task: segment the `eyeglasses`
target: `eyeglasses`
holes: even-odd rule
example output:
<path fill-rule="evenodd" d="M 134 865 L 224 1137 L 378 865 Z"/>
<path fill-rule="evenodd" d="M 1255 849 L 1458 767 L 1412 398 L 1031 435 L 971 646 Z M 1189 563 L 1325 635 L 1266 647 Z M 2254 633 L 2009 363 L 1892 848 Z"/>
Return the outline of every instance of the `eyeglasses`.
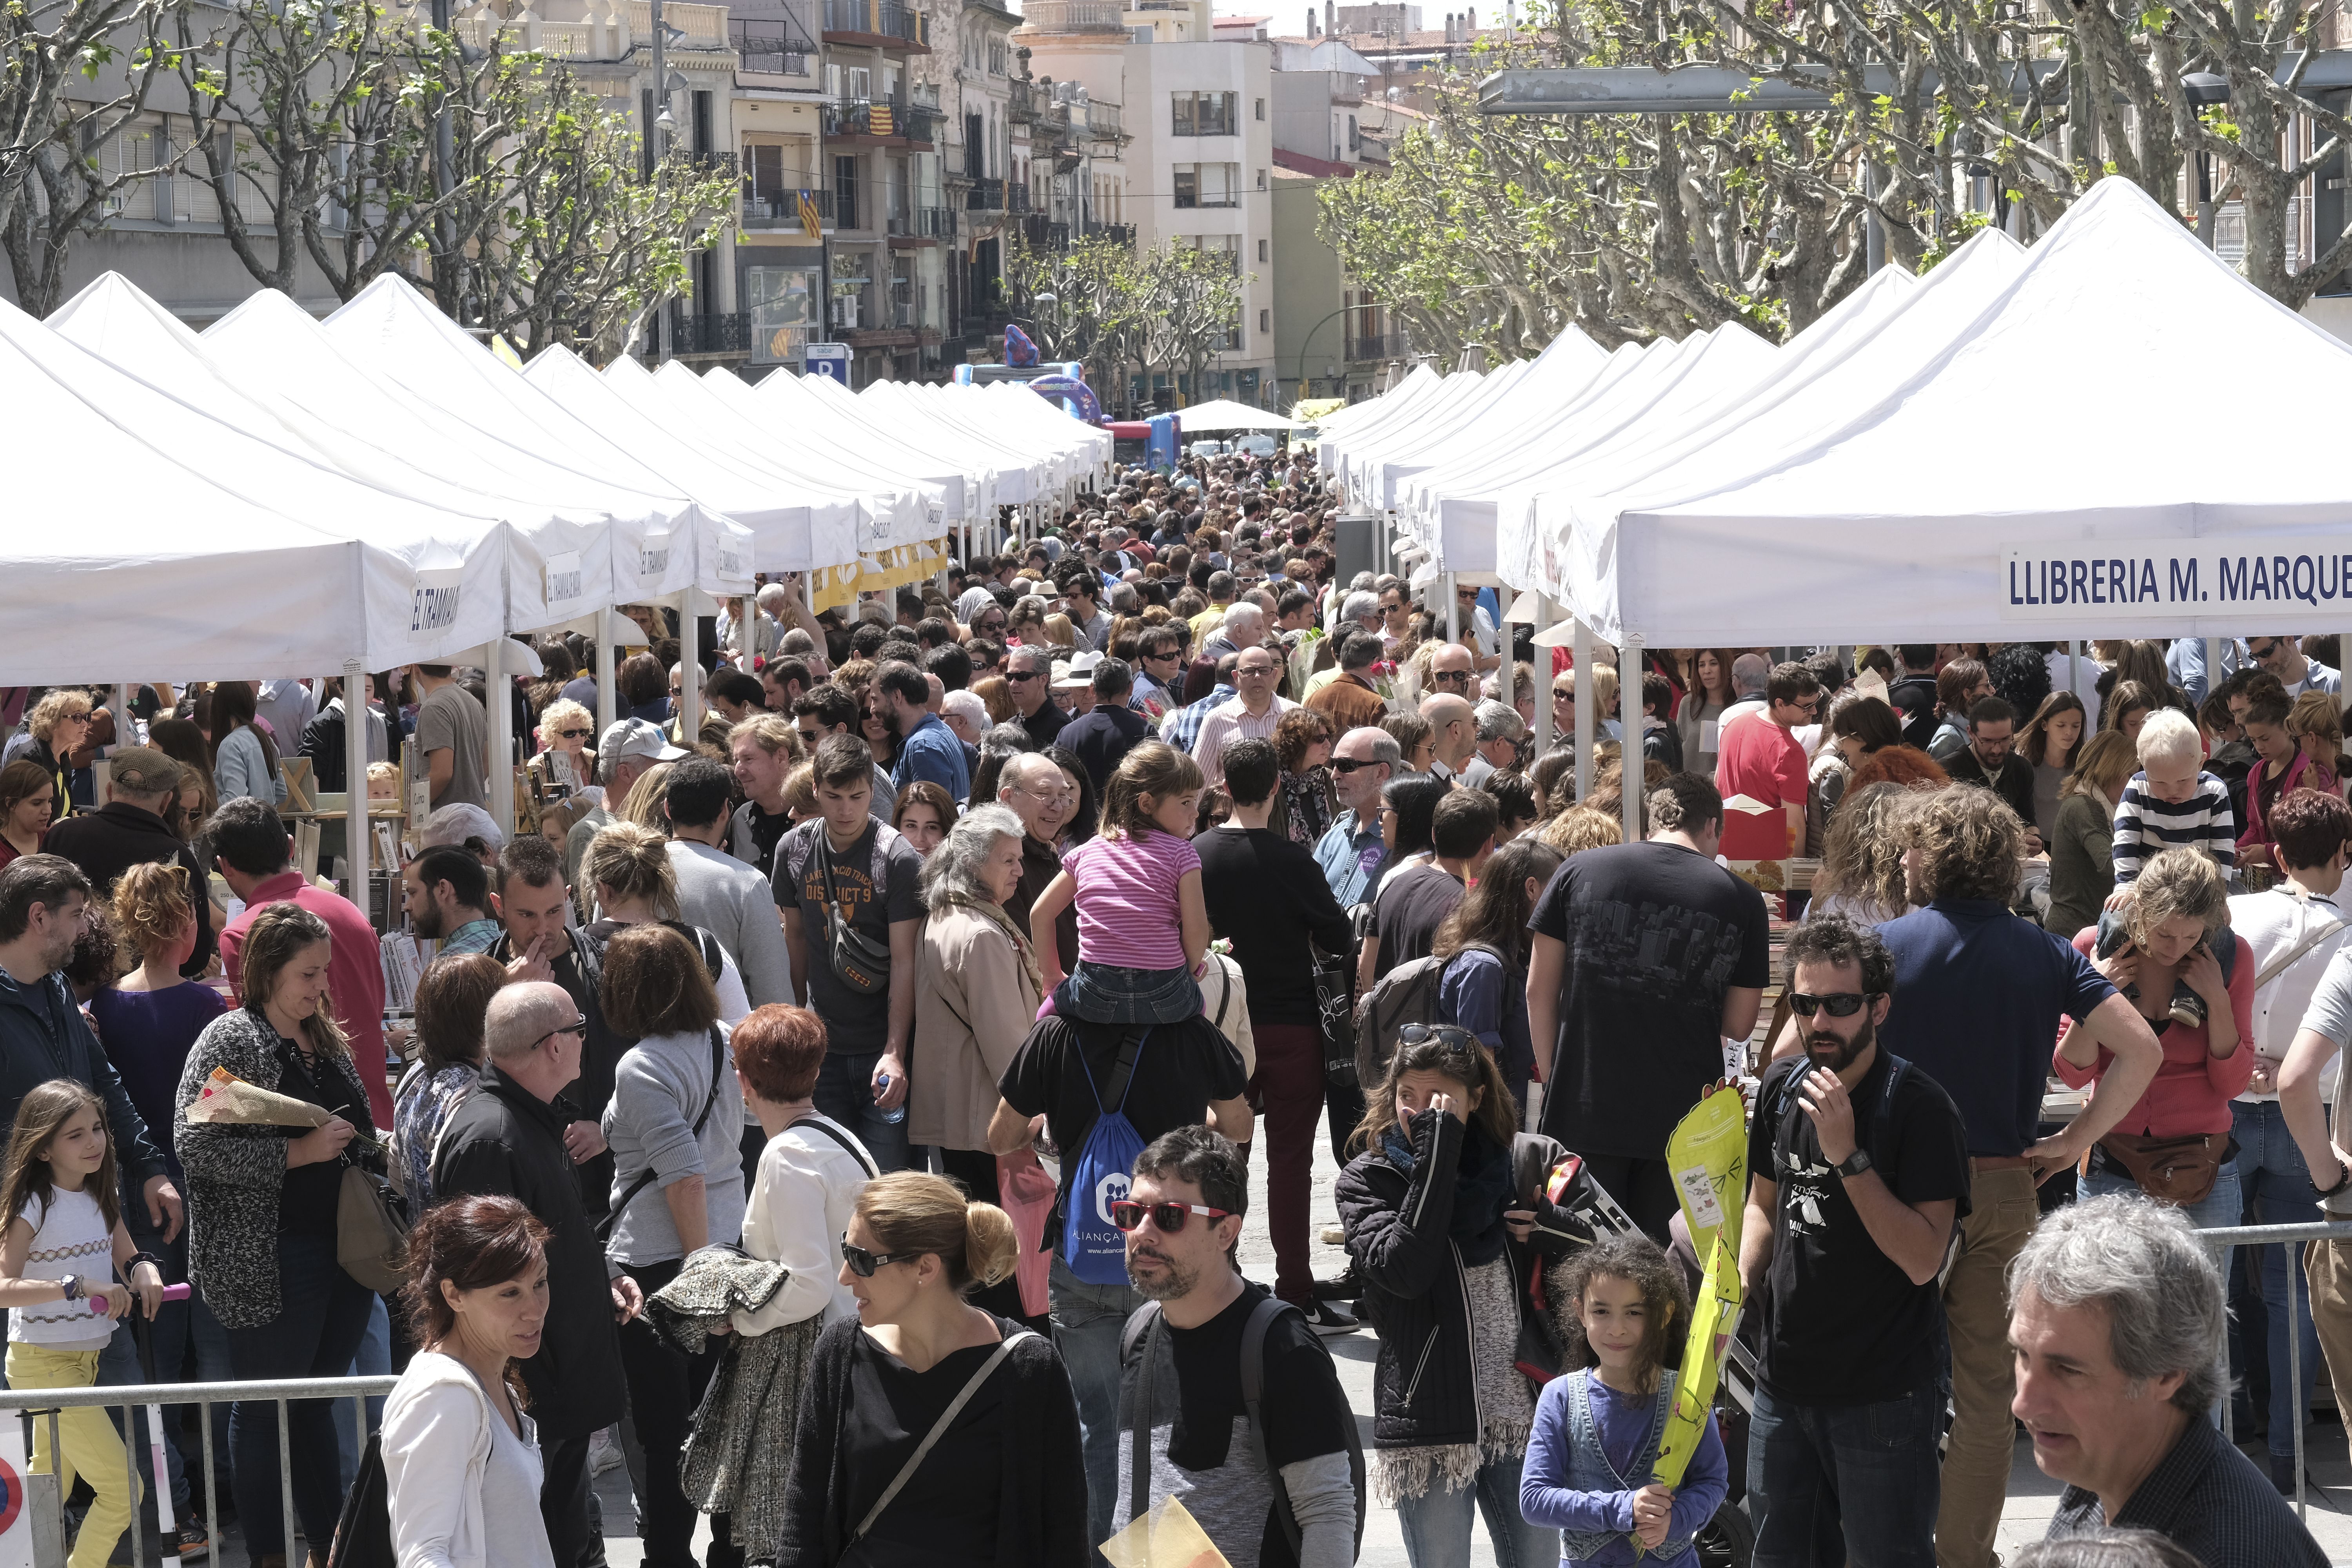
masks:
<path fill-rule="evenodd" d="M 1374 759 L 1340 758 L 1335 757 L 1329 764 L 1334 773 L 1343 775 L 1350 774 L 1360 769 L 1381 764 Z"/>
<path fill-rule="evenodd" d="M 1165 1235 L 1181 1234 L 1188 1223 L 1188 1215 L 1196 1214 L 1205 1216 L 1213 1223 L 1232 1216 L 1231 1212 L 1204 1205 L 1165 1202 L 1148 1205 L 1130 1200 L 1116 1200 L 1109 1205 L 1111 1222 L 1123 1232 L 1131 1232 L 1140 1227 L 1147 1214 L 1156 1227 Z"/>
<path fill-rule="evenodd" d="M 535 1048 L 559 1035 L 576 1035 L 583 1037 L 588 1028 L 588 1021 L 583 1015 L 576 1017 L 571 1024 L 548 1032 L 534 1042 L 531 1048 Z"/>
<path fill-rule="evenodd" d="M 589 737 L 593 731 L 584 728 L 564 729 L 556 732 L 561 739 L 578 739 Z"/>
<path fill-rule="evenodd" d="M 1792 1010 L 1799 1017 L 1812 1018 L 1818 1010 L 1826 1010 L 1831 1016 L 1841 1018 L 1852 1016 L 1877 994 L 1845 993 L 1817 995 L 1791 992 L 1786 995 Z"/>
<path fill-rule="evenodd" d="M 2252 658 L 2258 661 L 2267 661 L 2279 651 L 2279 644 L 2274 642 L 2265 647 L 2254 647 L 2250 641 L 2249 650 Z"/>
<path fill-rule="evenodd" d="M 840 1245 L 841 1256 L 855 1275 L 861 1279 L 871 1279 L 880 1267 L 895 1264 L 913 1262 L 922 1255 L 919 1253 L 892 1255 L 876 1253 L 851 1244 L 845 1231 Z"/>
<path fill-rule="evenodd" d="M 1439 685 L 1451 685 L 1459 684 L 1466 687 L 1472 679 L 1470 673 L 1463 671 L 1439 671 L 1433 674 L 1433 682 Z"/>
<path fill-rule="evenodd" d="M 1046 671 L 1009 669 L 1004 677 L 1010 682 L 1024 682 L 1045 678 Z"/>

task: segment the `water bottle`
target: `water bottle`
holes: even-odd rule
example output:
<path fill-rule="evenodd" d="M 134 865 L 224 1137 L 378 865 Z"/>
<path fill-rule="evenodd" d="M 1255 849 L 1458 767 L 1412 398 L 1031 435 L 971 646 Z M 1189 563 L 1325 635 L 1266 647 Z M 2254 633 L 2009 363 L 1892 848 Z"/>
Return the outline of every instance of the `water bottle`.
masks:
<path fill-rule="evenodd" d="M 902 1100 L 897 1107 L 879 1110 L 881 1117 L 887 1123 L 894 1125 L 903 1122 L 907 1113 L 906 1102 Z M 877 1080 L 877 1094 L 887 1093 L 893 1079 L 890 1074 L 884 1073 Z"/>

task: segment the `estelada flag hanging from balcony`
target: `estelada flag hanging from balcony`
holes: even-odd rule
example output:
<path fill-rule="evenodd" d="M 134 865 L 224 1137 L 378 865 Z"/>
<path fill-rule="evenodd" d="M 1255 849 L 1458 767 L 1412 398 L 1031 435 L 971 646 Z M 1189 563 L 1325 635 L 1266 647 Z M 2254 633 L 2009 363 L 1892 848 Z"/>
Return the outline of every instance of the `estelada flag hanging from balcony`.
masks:
<path fill-rule="evenodd" d="M 798 194 L 798 216 L 806 238 L 814 240 L 821 238 L 821 216 L 808 189 L 801 189 Z"/>

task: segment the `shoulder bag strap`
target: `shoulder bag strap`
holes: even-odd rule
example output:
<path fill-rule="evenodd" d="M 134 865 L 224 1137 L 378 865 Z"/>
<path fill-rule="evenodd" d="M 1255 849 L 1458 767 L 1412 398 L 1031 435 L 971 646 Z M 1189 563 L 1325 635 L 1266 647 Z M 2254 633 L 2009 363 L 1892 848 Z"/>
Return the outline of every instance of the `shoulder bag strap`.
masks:
<path fill-rule="evenodd" d="M 1146 1025 L 1129 1030 L 1123 1040 L 1114 1073 L 1108 1081 L 1108 1092 L 1099 1103 L 1105 1113 L 1114 1110 L 1123 1112 L 1124 1100 L 1129 1088 L 1141 1046 L 1152 1027 Z"/>
<path fill-rule="evenodd" d="M 1154 1415 L 1153 1373 L 1162 1320 L 1156 1302 L 1138 1310 L 1129 1322 L 1123 1344 L 1131 1348 L 1139 1327 L 1142 1343 L 1129 1421 L 1131 1449 L 1129 1512 L 1131 1521 L 1147 1517 L 1150 1505 L 1152 1419 Z"/>
<path fill-rule="evenodd" d="M 941 1414 L 881 1496 L 874 1503 L 849 1539 L 853 1544 L 867 1533 L 875 1522 L 915 1473 L 925 1458 L 982 1385 L 1020 1342 L 1036 1337 L 1031 1331 L 1020 1330 L 1005 1337 Z"/>
<path fill-rule="evenodd" d="M 879 1173 L 869 1153 L 862 1150 L 844 1132 L 821 1118 L 803 1118 L 790 1124 L 787 1130 L 805 1127 L 831 1140 L 856 1160 L 866 1173 L 869 1179 L 878 1178 Z"/>
<path fill-rule="evenodd" d="M 2290 951 L 2263 967 L 2255 977 L 2253 988 L 2257 991 L 2273 981 L 2322 942 L 2343 931 L 2351 921 L 2338 920 L 2324 925 L 2318 930 L 2309 933 Z"/>

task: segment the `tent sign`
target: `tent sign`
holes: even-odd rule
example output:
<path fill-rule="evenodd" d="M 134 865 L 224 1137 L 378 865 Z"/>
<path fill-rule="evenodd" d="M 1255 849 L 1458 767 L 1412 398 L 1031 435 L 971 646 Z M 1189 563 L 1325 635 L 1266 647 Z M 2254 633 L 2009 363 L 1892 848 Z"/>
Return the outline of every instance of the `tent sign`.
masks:
<path fill-rule="evenodd" d="M 2001 617 L 2008 620 L 2079 620 L 2086 610 L 2161 618 L 2244 610 L 2281 611 L 2294 605 L 2352 608 L 2352 532 L 2317 536 L 2251 536 L 2186 539 L 2087 541 L 2053 548 L 2010 550 L 1996 559 Z"/>

